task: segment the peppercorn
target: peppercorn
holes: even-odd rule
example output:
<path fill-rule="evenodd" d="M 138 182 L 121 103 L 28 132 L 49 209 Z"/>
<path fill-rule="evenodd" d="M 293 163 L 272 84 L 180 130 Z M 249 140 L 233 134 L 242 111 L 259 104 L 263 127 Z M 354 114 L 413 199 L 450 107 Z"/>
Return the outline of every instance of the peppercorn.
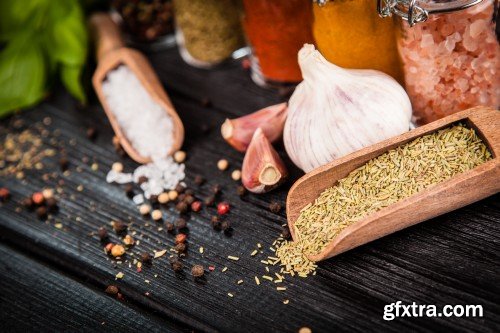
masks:
<path fill-rule="evenodd" d="M 222 190 L 221 186 L 218 184 L 217 184 L 212 187 L 212 192 L 215 196 L 219 196 L 221 194 Z"/>
<path fill-rule="evenodd" d="M 59 164 L 60 168 L 63 172 L 68 170 L 69 166 L 69 162 L 67 158 L 66 157 L 62 157 L 61 159 L 60 157 Z"/>
<path fill-rule="evenodd" d="M 178 202 L 184 201 L 186 197 L 186 194 L 182 193 L 183 194 L 179 194 L 177 198 Z"/>
<path fill-rule="evenodd" d="M 223 221 L 221 224 L 221 229 L 226 232 L 231 230 L 231 225 L 229 221 Z"/>
<path fill-rule="evenodd" d="M 183 264 L 179 261 L 175 261 L 172 263 L 172 267 L 174 271 L 174 272 L 178 272 L 182 271 L 183 267 Z"/>
<path fill-rule="evenodd" d="M 217 162 L 217 166 L 219 170 L 223 171 L 227 169 L 229 165 L 228 161 L 226 159 L 222 159 Z"/>
<path fill-rule="evenodd" d="M 115 244 L 111 249 L 111 255 L 114 257 L 118 257 L 122 256 L 125 252 L 125 248 L 121 245 L 119 244 Z"/>
<path fill-rule="evenodd" d="M 171 201 L 172 201 L 176 200 L 178 196 L 178 192 L 174 190 L 172 190 L 168 192 L 168 196 Z"/>
<path fill-rule="evenodd" d="M 92 127 L 88 127 L 86 131 L 87 138 L 93 141 L 97 138 L 97 132 L 96 128 Z"/>
<path fill-rule="evenodd" d="M 4 188 L 0 188 L 0 201 L 3 202 L 7 201 L 10 197 L 10 191 L 6 188 L 2 187 Z"/>
<path fill-rule="evenodd" d="M 180 163 L 184 162 L 186 158 L 186 153 L 183 151 L 180 150 L 175 152 L 173 157 L 174 157 L 175 162 Z"/>
<path fill-rule="evenodd" d="M 158 200 L 158 196 L 156 195 L 151 195 L 149 199 L 149 200 L 152 205 L 155 205 L 159 203 Z"/>
<path fill-rule="evenodd" d="M 145 176 L 141 176 L 138 178 L 138 182 L 136 182 L 140 185 L 148 181 L 148 178 Z"/>
<path fill-rule="evenodd" d="M 167 192 L 165 192 L 161 193 L 158 197 L 158 201 L 160 204 L 164 204 L 168 203 L 169 200 L 169 196 Z"/>
<path fill-rule="evenodd" d="M 42 191 L 42 196 L 43 194 L 44 199 L 48 199 L 53 197 L 54 195 L 54 190 L 50 188 L 47 188 Z"/>
<path fill-rule="evenodd" d="M 177 203 L 176 208 L 178 212 L 182 213 L 186 213 L 188 211 L 189 207 L 187 203 L 183 201 Z"/>
<path fill-rule="evenodd" d="M 176 244 L 174 248 L 177 253 L 184 253 L 186 250 L 186 244 L 184 243 L 178 243 L 180 244 Z"/>
<path fill-rule="evenodd" d="M 238 181 L 240 180 L 242 175 L 241 170 L 235 169 L 237 170 L 235 170 L 231 173 L 231 177 L 234 181 Z"/>
<path fill-rule="evenodd" d="M 45 199 L 42 193 L 40 192 L 36 192 L 32 194 L 32 200 L 34 204 L 38 206 L 43 204 L 45 200 Z"/>
<path fill-rule="evenodd" d="M 41 206 L 36 209 L 36 216 L 37 214 L 38 218 L 43 219 L 47 218 L 47 211 L 46 207 L 42 206 Z"/>
<path fill-rule="evenodd" d="M 205 180 L 201 175 L 196 175 L 194 179 L 194 183 L 198 186 L 200 186 L 204 184 Z"/>
<path fill-rule="evenodd" d="M 213 195 L 206 197 L 204 201 L 205 205 L 208 207 L 210 207 L 214 206 L 215 202 L 216 199 L 214 195 Z"/>
<path fill-rule="evenodd" d="M 98 235 L 101 241 L 103 241 L 107 239 L 108 239 L 108 232 L 106 228 L 104 227 L 100 227 L 98 230 Z"/>
<path fill-rule="evenodd" d="M 174 262 L 179 261 L 179 256 L 177 255 L 171 255 L 168 260 L 171 266 Z"/>
<path fill-rule="evenodd" d="M 281 235 L 282 235 L 285 240 L 286 240 L 290 239 L 291 235 L 290 231 L 288 227 L 289 226 L 284 226 L 282 229 Z"/>
<path fill-rule="evenodd" d="M 22 204 L 26 209 L 31 210 L 33 209 L 34 203 L 33 205 L 33 200 L 30 198 L 24 198 L 21 203 L 22 203 Z"/>
<path fill-rule="evenodd" d="M 240 185 L 240 186 L 237 187 L 237 194 L 239 197 L 243 197 L 246 193 L 247 191 L 245 187 Z"/>
<path fill-rule="evenodd" d="M 175 225 L 177 229 L 182 229 L 187 227 L 187 222 L 184 218 L 180 218 L 176 220 Z"/>
<path fill-rule="evenodd" d="M 191 205 L 191 210 L 194 212 L 199 212 L 201 210 L 202 206 L 202 205 L 201 201 L 194 201 Z"/>
<path fill-rule="evenodd" d="M 49 213 L 53 213 L 57 212 L 58 208 L 57 202 L 55 198 L 51 197 L 46 200 L 46 203 L 47 209 Z"/>
<path fill-rule="evenodd" d="M 117 234 L 121 233 L 127 230 L 128 226 L 124 223 L 120 221 L 114 221 L 112 225 L 113 225 L 113 228 Z"/>
<path fill-rule="evenodd" d="M 184 192 L 186 195 L 187 196 L 194 196 L 195 194 L 194 190 L 189 188 L 186 188 Z"/>
<path fill-rule="evenodd" d="M 151 214 L 152 218 L 156 221 L 160 221 L 162 218 L 162 213 L 161 211 L 157 209 L 158 210 L 153 210 Z"/>
<path fill-rule="evenodd" d="M 150 263 L 152 262 L 152 258 L 150 254 L 146 252 L 145 252 L 141 254 L 141 261 L 144 263 Z"/>
<path fill-rule="evenodd" d="M 198 278 L 203 276 L 204 274 L 204 269 L 202 265 L 194 265 L 191 270 L 193 277 Z"/>
<path fill-rule="evenodd" d="M 228 213 L 230 209 L 230 207 L 229 203 L 225 202 L 222 202 L 217 205 L 217 211 L 219 215 L 224 215 Z"/>
<path fill-rule="evenodd" d="M 115 244 L 111 243 L 107 243 L 109 244 L 106 244 L 105 249 L 104 247 L 105 252 L 109 254 L 111 250 Z"/>
<path fill-rule="evenodd" d="M 176 244 L 183 243 L 186 241 L 186 236 L 187 238 L 186 234 L 180 233 L 178 234 L 177 234 L 175 238 L 175 242 Z"/>
<path fill-rule="evenodd" d="M 203 97 L 200 102 L 201 106 L 203 107 L 210 108 L 212 106 L 212 102 L 211 101 L 208 97 Z"/>
<path fill-rule="evenodd" d="M 167 232 L 172 233 L 174 231 L 175 227 L 173 223 L 168 222 L 167 224 L 166 222 L 166 226 Z"/>
<path fill-rule="evenodd" d="M 190 205 L 195 201 L 195 200 L 194 196 L 190 195 L 186 195 L 183 201 L 187 204 Z"/>
<path fill-rule="evenodd" d="M 151 210 L 151 206 L 147 204 L 143 204 L 139 206 L 139 213 L 140 211 L 141 215 L 146 216 L 149 214 L 150 214 Z"/>
<path fill-rule="evenodd" d="M 211 222 L 213 229 L 218 230 L 220 230 L 221 226 L 221 222 L 219 217 L 217 216 L 212 216 L 211 221 Z"/>
<path fill-rule="evenodd" d="M 125 193 L 128 198 L 131 199 L 134 197 L 134 188 L 132 184 L 126 184 L 124 188 Z"/>
<path fill-rule="evenodd" d="M 175 189 L 175 191 L 179 194 L 183 193 L 185 191 L 185 187 L 183 185 L 179 184 L 178 184 Z"/>
<path fill-rule="evenodd" d="M 134 245 L 135 241 L 130 235 L 126 235 L 123 240 L 123 243 L 128 246 L 130 246 Z"/>
<path fill-rule="evenodd" d="M 276 201 L 273 201 L 269 206 L 269 210 L 273 213 L 279 213 L 281 211 L 282 207 L 280 203 Z"/>
<path fill-rule="evenodd" d="M 119 288 L 117 286 L 113 285 L 110 285 L 106 287 L 105 292 L 106 293 L 110 295 L 117 295 L 119 292 Z"/>

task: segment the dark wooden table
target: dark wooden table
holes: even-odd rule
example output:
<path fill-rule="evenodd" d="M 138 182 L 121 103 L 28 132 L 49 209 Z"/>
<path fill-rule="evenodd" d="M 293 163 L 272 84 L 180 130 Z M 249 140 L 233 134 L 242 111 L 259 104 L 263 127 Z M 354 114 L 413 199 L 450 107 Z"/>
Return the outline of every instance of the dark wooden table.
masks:
<path fill-rule="evenodd" d="M 186 273 L 193 264 L 214 265 L 215 271 L 208 273 L 204 281 L 195 282 L 189 274 L 175 275 L 164 256 L 139 272 L 125 264 L 117 265 L 105 255 L 95 232 L 113 219 L 127 221 L 142 239 L 132 252 L 152 251 L 172 246 L 173 238 L 152 221 L 145 221 L 120 186 L 105 183 L 105 176 L 112 163 L 120 159 L 111 145 L 112 131 L 96 99 L 83 110 L 61 89 L 46 102 L 17 116 L 2 121 L 2 140 L 6 129 L 20 118 L 24 123 L 23 128 L 32 127 L 50 116 L 49 132 L 61 131 L 56 141 L 44 138 L 44 146 L 59 149 L 63 144 L 70 163 L 70 172 L 64 176 L 57 165 L 59 154 L 45 160 L 43 169 L 26 171 L 24 181 L 8 175 L 0 178 L 0 185 L 11 189 L 12 199 L 0 207 L 0 319 L 3 331 L 162 331 L 295 332 L 306 325 L 316 332 L 349 331 L 431 331 L 442 330 L 498 332 L 500 327 L 500 208 L 498 195 L 368 244 L 320 264 L 316 277 L 288 279 L 286 292 L 278 292 L 272 283 L 254 284 L 254 276 L 266 274 L 260 261 L 264 255 L 250 256 L 257 243 L 270 246 L 286 221 L 284 211 L 274 215 L 267 208 L 271 201 L 285 202 L 287 188 L 302 174 L 289 163 L 292 173 L 290 181 L 280 189 L 265 195 L 238 198 L 229 171 L 221 172 L 215 166 L 219 158 L 228 158 L 232 168 L 241 167 L 242 156 L 228 147 L 219 135 L 219 127 L 225 118 L 245 114 L 282 100 L 277 93 L 256 87 L 239 63 L 208 71 L 187 67 L 174 49 L 149 56 L 185 125 L 188 180 L 201 173 L 208 181 L 198 192 L 203 196 L 209 193 L 210 186 L 217 183 L 223 186 L 223 198 L 234 205 L 229 217 L 235 229 L 231 237 L 212 230 L 209 221 L 213 208 L 191 216 L 189 224 L 189 253 L 185 261 Z M 484 308 L 484 318 L 397 318 L 392 321 L 383 321 L 384 305 L 398 301 L 431 304 L 481 304 Z M 46 222 L 38 220 L 33 213 L 19 208 L 21 199 L 44 187 L 56 187 L 61 178 L 64 182 L 59 198 L 60 212 Z M 120 301 L 106 295 L 103 289 L 112 282 L 119 285 L 125 299 Z M 85 131 L 89 125 L 95 126 L 100 134 L 94 142 L 86 138 Z M 125 167 L 131 171 L 137 164 L 124 157 Z M 170 206 L 167 220 L 174 220 L 178 214 Z M 240 261 L 227 261 L 227 255 L 240 256 Z M 125 274 L 123 279 L 114 281 L 119 270 Z M 99 165 L 97 172 L 91 169 L 92 162 Z M 209 107 L 203 101 L 207 98 L 212 102 Z M 202 255 L 198 250 L 201 245 L 205 250 Z M 47 178 L 46 173 L 56 173 Z"/>

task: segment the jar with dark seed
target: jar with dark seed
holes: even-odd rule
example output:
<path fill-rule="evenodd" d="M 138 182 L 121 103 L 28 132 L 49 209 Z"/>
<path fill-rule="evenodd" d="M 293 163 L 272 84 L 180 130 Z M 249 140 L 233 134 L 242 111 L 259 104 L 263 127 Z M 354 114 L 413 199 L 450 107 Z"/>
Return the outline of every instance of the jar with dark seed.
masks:
<path fill-rule="evenodd" d="M 176 252 L 180 254 L 185 252 L 186 250 L 186 244 L 184 243 L 180 243 L 176 245 L 175 246 L 174 248 Z"/>
<path fill-rule="evenodd" d="M 125 193 L 128 198 L 131 199 L 134 197 L 134 188 L 132 184 L 126 184 L 124 188 Z"/>
<path fill-rule="evenodd" d="M 58 208 L 57 202 L 55 198 L 51 197 L 51 198 L 46 199 L 46 203 L 47 209 L 49 213 L 53 213 L 57 212 Z"/>
<path fill-rule="evenodd" d="M 202 265 L 194 265 L 191 270 L 193 277 L 198 278 L 203 276 L 204 274 L 204 269 Z"/>
<path fill-rule="evenodd" d="M 176 204 L 176 210 L 181 213 L 186 213 L 188 211 L 189 207 L 189 206 L 186 202 L 182 201 Z"/>
<path fill-rule="evenodd" d="M 47 210 L 45 206 L 41 206 L 36 209 L 36 214 L 39 219 L 46 219 L 47 217 Z"/>
<path fill-rule="evenodd" d="M 146 252 L 145 252 L 141 254 L 141 261 L 144 263 L 150 263 L 152 262 L 152 258 L 150 254 Z"/>
<path fill-rule="evenodd" d="M 98 230 L 98 237 L 99 237 L 101 241 L 107 240 L 108 238 L 108 232 L 106 228 L 104 227 L 100 227 Z"/>
<path fill-rule="evenodd" d="M 215 195 L 211 195 L 207 197 L 206 197 L 204 201 L 205 205 L 208 207 L 213 207 L 215 205 L 215 201 L 216 201 Z"/>
<path fill-rule="evenodd" d="M 198 186 L 200 186 L 204 184 L 205 180 L 201 175 L 196 175 L 194 179 L 194 183 Z"/>
<path fill-rule="evenodd" d="M 273 213 L 279 213 L 281 211 L 282 207 L 282 206 L 279 202 L 275 201 L 273 201 L 269 206 L 269 210 Z"/>
<path fill-rule="evenodd" d="M 178 261 L 176 261 L 172 263 L 172 268 L 175 272 L 179 272 L 182 271 L 183 267 L 183 266 L 182 262 Z"/>
<path fill-rule="evenodd" d="M 183 229 L 187 227 L 187 223 L 186 219 L 182 218 L 180 218 L 175 221 L 175 227 L 178 229 Z"/>
<path fill-rule="evenodd" d="M 127 229 L 127 225 L 124 223 L 120 221 L 115 221 L 113 224 L 113 228 L 117 234 L 125 232 Z"/>

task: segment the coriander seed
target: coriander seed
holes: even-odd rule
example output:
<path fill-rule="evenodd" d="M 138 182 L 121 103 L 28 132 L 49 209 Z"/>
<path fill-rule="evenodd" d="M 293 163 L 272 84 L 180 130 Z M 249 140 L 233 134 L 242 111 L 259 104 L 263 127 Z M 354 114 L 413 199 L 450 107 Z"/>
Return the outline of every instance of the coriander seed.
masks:
<path fill-rule="evenodd" d="M 54 195 L 54 190 L 49 188 L 45 188 L 47 189 L 43 189 L 42 194 L 44 198 L 44 199 L 48 199 L 53 197 Z"/>
<path fill-rule="evenodd" d="M 187 237 L 186 234 L 180 233 L 178 234 L 177 234 L 175 238 L 175 242 L 176 244 L 183 243 L 185 242 Z"/>
<path fill-rule="evenodd" d="M 135 241 L 132 237 L 133 236 L 127 235 L 126 235 L 123 240 L 123 243 L 128 246 L 130 246 L 134 245 Z"/>

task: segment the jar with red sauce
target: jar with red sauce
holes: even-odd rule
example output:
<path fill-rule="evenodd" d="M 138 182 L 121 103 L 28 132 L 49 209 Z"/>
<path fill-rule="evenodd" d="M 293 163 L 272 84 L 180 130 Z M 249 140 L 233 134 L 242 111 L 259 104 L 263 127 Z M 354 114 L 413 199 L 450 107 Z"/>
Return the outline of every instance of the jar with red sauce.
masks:
<path fill-rule="evenodd" d="M 248 41 L 252 49 L 251 60 L 251 76 L 254 82 L 260 86 L 269 87 L 277 87 L 301 82 L 302 77 L 297 58 L 297 54 L 304 43 L 313 43 L 312 29 L 312 0 L 243 0 L 244 10 L 243 24 Z"/>

